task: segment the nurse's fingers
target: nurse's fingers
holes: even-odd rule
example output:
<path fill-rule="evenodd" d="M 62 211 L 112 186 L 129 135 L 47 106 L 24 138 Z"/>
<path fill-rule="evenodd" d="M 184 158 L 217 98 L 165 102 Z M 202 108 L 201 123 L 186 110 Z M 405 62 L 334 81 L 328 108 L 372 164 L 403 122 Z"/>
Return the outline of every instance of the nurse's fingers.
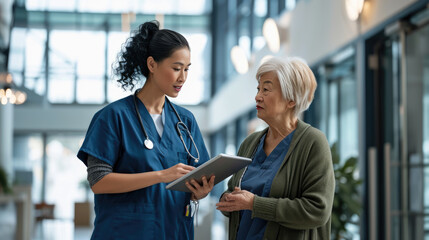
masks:
<path fill-rule="evenodd" d="M 195 187 L 188 182 L 185 183 L 185 184 L 191 192 L 192 192 L 195 196 L 197 191 Z"/>
<path fill-rule="evenodd" d="M 213 176 L 215 175 L 211 176 L 209 183 L 209 186 L 211 190 L 214 186 L 215 176 Z"/>
<path fill-rule="evenodd" d="M 190 165 L 187 165 L 182 163 L 178 163 L 180 164 L 175 165 L 185 170 L 191 171 L 196 168 Z"/>
<path fill-rule="evenodd" d="M 194 179 L 193 178 L 190 182 L 194 187 L 196 190 L 200 192 L 203 191 L 203 190 L 200 184 Z M 203 183 L 203 185 L 205 181 L 206 183 L 206 179 L 204 175 L 201 180 Z"/>
<path fill-rule="evenodd" d="M 178 178 L 179 178 L 193 170 L 194 168 L 195 167 L 191 166 L 185 164 L 179 163 L 167 169 L 162 170 L 161 173 L 161 181 L 164 182 L 170 182 L 175 180 Z"/>

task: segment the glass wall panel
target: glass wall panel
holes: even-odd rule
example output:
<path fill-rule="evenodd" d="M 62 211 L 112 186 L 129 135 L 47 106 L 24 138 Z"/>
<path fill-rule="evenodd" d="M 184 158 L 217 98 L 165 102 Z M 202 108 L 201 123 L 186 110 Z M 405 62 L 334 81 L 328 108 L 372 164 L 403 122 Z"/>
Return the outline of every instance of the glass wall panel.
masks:
<path fill-rule="evenodd" d="M 316 67 L 317 71 L 315 75 L 317 77 L 318 87 L 315 94 L 315 102 L 312 103 L 313 107 L 308 110 L 309 117 L 315 117 L 319 119 L 313 120 L 320 128 L 325 133 L 329 143 L 332 147 L 336 143 L 337 154 L 340 161 L 334 168 L 341 169 L 345 163 L 354 164 L 351 162 L 346 162 L 351 158 L 358 158 L 358 142 L 359 138 L 358 125 L 358 105 L 356 76 L 354 67 L 355 61 L 354 49 L 351 47 L 341 52 L 326 63 Z M 359 223 L 360 219 L 359 213 L 351 215 L 350 222 L 345 225 L 346 230 L 351 239 L 358 238 L 360 229 Z M 347 183 L 348 187 L 355 188 L 358 193 L 360 187 L 355 183 Z M 354 194 L 349 201 L 359 201 L 360 196 Z M 353 174 L 355 180 L 359 175 L 359 164 Z M 341 174 L 341 171 L 336 171 L 336 175 Z M 341 194 L 342 189 L 337 189 Z M 355 202 L 354 204 L 359 204 L 359 202 Z M 314 107 L 318 107 L 317 111 Z"/>
<path fill-rule="evenodd" d="M 41 202 L 42 200 L 43 167 L 42 163 L 43 159 L 43 154 L 44 149 L 43 142 L 43 138 L 41 134 L 35 134 L 33 135 L 15 135 L 13 141 L 13 158 L 14 170 L 17 171 L 26 172 L 32 174 L 32 179 L 20 179 L 19 176 L 15 176 L 15 181 L 18 183 L 29 183 L 26 181 L 31 180 L 32 192 L 32 202 Z"/>
<path fill-rule="evenodd" d="M 86 184 L 86 167 L 81 161 L 77 159 L 76 155 L 83 140 L 84 136 L 82 135 L 48 135 L 46 149 L 47 161 L 46 184 L 46 202 L 55 204 L 55 215 L 57 218 L 70 219 L 74 219 L 74 202 L 86 200 L 87 195 L 86 188 L 81 184 Z"/>
<path fill-rule="evenodd" d="M 109 32 L 108 35 L 107 51 L 108 51 L 107 59 L 108 63 L 106 69 L 107 67 L 107 73 L 106 73 L 109 77 L 107 84 L 107 101 L 112 102 L 129 95 L 132 93 L 123 90 L 117 81 L 117 77 L 112 75 L 113 67 L 116 63 L 118 55 L 125 42 L 130 35 L 130 33 L 126 32 L 120 32 L 114 31 L 116 32 Z M 136 86 L 139 87 L 141 86 Z"/>
<path fill-rule="evenodd" d="M 340 148 L 340 159 L 347 159 L 351 157 L 358 157 L 358 120 L 357 97 L 357 87 L 355 77 L 351 75 L 343 77 L 340 82 L 341 94 L 339 105 L 340 105 L 340 116 L 339 120 L 340 124 L 340 137 L 341 141 Z"/>
<path fill-rule="evenodd" d="M 328 128 L 328 132 L 327 134 L 328 140 L 331 145 L 337 142 L 338 140 L 338 95 L 339 97 L 338 89 L 338 85 L 334 82 L 329 84 L 329 93 L 328 97 L 329 101 L 329 105 Z"/>
<path fill-rule="evenodd" d="M 80 103 L 103 103 L 105 99 L 104 81 L 106 62 L 106 37 L 104 32 L 97 31 L 53 30 L 50 35 L 50 49 L 51 49 L 49 62 L 50 66 L 50 79 L 49 90 L 66 93 L 67 97 L 55 97 L 57 93 L 48 92 L 48 98 L 50 102 L 59 103 L 67 103 L 76 101 Z M 77 99 L 74 99 L 74 84 L 73 79 L 77 79 Z M 57 80 L 65 83 L 66 85 L 57 82 Z M 50 86 L 55 84 L 55 87 Z"/>
<path fill-rule="evenodd" d="M 46 89 L 45 82 L 46 82 L 45 73 L 45 60 L 46 30 L 42 29 L 31 29 L 27 31 L 25 41 L 25 87 L 29 88 L 39 94 L 44 94 Z"/>
<path fill-rule="evenodd" d="M 22 75 L 24 70 L 24 64 L 25 60 L 24 59 L 25 46 L 26 41 L 22 41 L 21 39 L 26 39 L 26 28 L 13 28 L 11 32 L 10 50 L 9 54 L 8 67 L 13 76 L 13 80 L 16 85 L 20 87 L 23 83 Z"/>
<path fill-rule="evenodd" d="M 101 78 L 78 78 L 77 82 L 77 86 L 76 97 L 77 103 L 95 103 L 100 104 L 104 103 L 105 99 L 105 80 Z"/>
<path fill-rule="evenodd" d="M 54 103 L 72 103 L 75 99 L 74 95 L 75 89 L 75 76 L 71 75 L 63 75 L 52 74 L 50 77 L 48 88 L 48 98 L 49 102 Z"/>
<path fill-rule="evenodd" d="M 201 0 L 197 1 L 193 0 L 158 0 L 155 5 L 152 0 L 142 0 L 138 1 L 132 0 L 124 0 L 120 1 L 114 0 L 69 0 L 65 1 L 51 0 L 26 0 L 26 5 L 27 9 L 32 10 L 66 11 L 91 12 L 110 12 L 114 13 L 133 12 L 151 14 L 183 14 L 188 15 L 203 14 L 209 12 L 211 9 L 211 1 L 205 0 Z"/>
<path fill-rule="evenodd" d="M 182 104 L 195 105 L 200 103 L 206 99 L 209 95 L 210 87 L 209 89 L 209 84 L 211 76 L 210 65 L 211 67 L 211 60 L 210 56 L 211 46 L 210 36 L 208 32 L 202 33 L 182 33 L 187 40 L 191 48 L 191 61 L 192 65 L 190 66 L 187 79 L 185 84 L 181 92 L 178 97 L 171 100 L 178 104 Z"/>
<path fill-rule="evenodd" d="M 253 32 L 253 47 L 252 51 L 256 52 L 263 48 L 265 45 L 265 40 L 262 34 L 262 27 L 267 15 L 267 0 L 255 0 L 254 7 L 254 26 L 252 26 Z"/>

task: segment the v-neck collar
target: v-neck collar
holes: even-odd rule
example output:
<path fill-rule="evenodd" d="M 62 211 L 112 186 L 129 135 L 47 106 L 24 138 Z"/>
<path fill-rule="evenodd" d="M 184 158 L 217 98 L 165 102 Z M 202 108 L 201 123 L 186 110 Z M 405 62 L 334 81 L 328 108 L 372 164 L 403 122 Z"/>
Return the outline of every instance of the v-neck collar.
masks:
<path fill-rule="evenodd" d="M 310 125 L 298 119 L 297 126 L 297 127 L 294 134 L 287 153 L 285 157 L 286 160 L 294 150 L 296 146 L 306 131 L 310 126 Z M 263 130 L 257 133 L 256 132 L 256 137 L 251 141 L 250 146 L 245 154 L 246 157 L 251 157 L 258 146 L 258 144 L 264 134 L 266 134 L 268 130 L 268 127 Z M 285 164 L 285 160 L 281 165 Z"/>
<path fill-rule="evenodd" d="M 264 150 L 264 143 L 267 135 L 267 131 L 265 134 L 263 134 L 259 141 L 259 143 L 257 147 L 256 154 L 263 154 L 264 160 L 264 161 L 269 158 L 278 158 L 282 151 L 280 149 L 286 148 L 284 147 L 287 146 L 288 150 L 292 140 L 291 137 L 293 138 L 293 136 L 295 133 L 296 129 L 295 129 L 280 141 L 271 152 L 268 156 Z"/>
<path fill-rule="evenodd" d="M 173 110 L 168 102 L 167 98 L 165 96 L 165 100 L 163 108 L 162 113 L 164 128 L 162 135 L 163 136 L 159 136 L 154 121 L 143 102 L 139 99 L 138 104 L 138 109 L 142 116 L 142 120 L 146 131 L 148 133 L 149 137 L 152 141 L 156 141 L 159 143 L 163 143 L 165 138 L 166 138 L 167 133 L 166 132 L 171 130 L 172 123 L 171 122 L 171 115 L 173 111 Z"/>

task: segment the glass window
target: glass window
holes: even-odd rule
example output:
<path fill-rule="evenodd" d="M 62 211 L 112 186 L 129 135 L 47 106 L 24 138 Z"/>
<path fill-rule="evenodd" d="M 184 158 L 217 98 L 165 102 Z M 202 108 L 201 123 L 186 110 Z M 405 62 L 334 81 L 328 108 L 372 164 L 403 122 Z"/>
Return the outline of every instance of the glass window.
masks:
<path fill-rule="evenodd" d="M 338 102 L 338 88 L 337 84 L 333 83 L 329 83 L 329 95 L 328 93 L 329 100 L 329 105 L 328 128 L 328 132 L 327 134 L 328 140 L 331 145 L 338 141 L 338 110 L 337 106 Z"/>
<path fill-rule="evenodd" d="M 210 89 L 205 85 L 209 85 L 211 70 L 210 72 L 210 67 L 211 57 L 210 59 L 211 45 L 210 36 L 207 32 L 205 33 L 182 33 L 187 40 L 191 48 L 191 64 L 190 69 L 186 83 L 178 97 L 172 100 L 178 104 L 182 104 L 195 105 L 200 103 L 205 100 L 205 95 L 207 98 Z"/>
<path fill-rule="evenodd" d="M 117 56 L 120 51 L 122 46 L 130 35 L 128 32 L 120 32 L 114 31 L 116 32 L 109 32 L 108 37 L 108 53 L 107 60 L 108 62 L 107 73 L 110 77 L 107 83 L 107 101 L 112 102 L 124 97 L 130 94 L 130 92 L 124 91 L 116 81 L 118 77 L 111 75 L 113 70 L 112 68 L 117 60 Z"/>
<path fill-rule="evenodd" d="M 294 9 L 296 5 L 296 0 L 285 0 L 285 2 L 286 10 L 287 10 L 289 11 Z"/>
<path fill-rule="evenodd" d="M 19 41 L 19 39 L 26 39 L 26 29 L 24 28 L 13 28 L 11 32 L 10 50 L 9 54 L 8 67 L 8 71 L 12 73 L 13 75 L 13 80 L 16 85 L 21 86 L 22 84 L 22 72 L 24 69 L 24 61 L 25 41 Z"/>
<path fill-rule="evenodd" d="M 67 74 L 69 75 L 63 74 L 51 74 L 49 79 L 48 92 L 48 96 L 49 102 L 54 103 L 72 103 L 74 100 L 75 78 L 73 75 Z"/>
<path fill-rule="evenodd" d="M 86 182 L 86 166 L 79 160 L 77 159 L 76 155 L 83 140 L 84 136 L 82 135 L 52 135 L 47 137 L 46 153 L 47 159 L 46 186 L 46 202 L 55 204 L 55 214 L 56 218 L 70 219 L 74 219 L 74 202 L 79 201 L 83 201 L 87 197 L 85 188 L 80 186 Z"/>
<path fill-rule="evenodd" d="M 118 23 L 110 20 L 108 15 L 100 15 L 96 18 L 89 17 L 88 12 L 116 13 L 131 12 L 136 14 L 140 21 L 142 17 L 148 20 L 154 17 L 139 16 L 138 13 L 153 14 L 170 14 L 160 22 L 167 28 L 177 30 L 187 38 L 191 46 L 192 66 L 188 78 L 188 82 L 179 97 L 174 101 L 179 104 L 194 105 L 203 102 L 210 96 L 211 64 L 211 42 L 209 14 L 212 8 L 212 1 L 172 0 L 160 0 L 157 5 L 147 1 L 124 0 L 119 2 L 112 0 L 97 0 L 91 1 L 75 0 L 66 2 L 50 0 L 27 0 L 25 9 L 29 11 L 29 18 L 34 19 L 37 28 L 21 29 L 14 30 L 13 39 L 19 39 L 26 35 L 26 44 L 11 44 L 10 59 L 15 62 L 10 65 L 10 69 L 14 76 L 17 85 L 21 84 L 41 95 L 46 95 L 49 103 L 58 103 L 101 104 L 117 100 L 131 94 L 118 87 L 116 77 L 112 76 L 112 63 L 114 63 L 123 43 L 130 35 L 129 31 L 123 32 L 117 31 Z M 45 24 L 44 17 L 48 17 L 51 29 L 48 35 L 46 29 L 38 29 Z M 67 11 L 72 12 L 59 19 L 58 11 L 62 12 Z M 193 15 L 199 20 L 197 25 L 189 16 L 182 15 Z M 138 27 L 139 22 L 134 22 L 130 26 L 134 29 Z M 45 54 L 45 48 L 47 41 L 49 50 L 47 58 Z M 100 30 L 78 30 L 91 28 Z M 48 66 L 44 66 L 48 58 Z M 25 68 L 25 76 L 21 73 Z M 21 43 L 18 40 L 11 43 Z M 49 69 L 48 73 L 44 72 Z"/>
<path fill-rule="evenodd" d="M 193 15 L 197 15 L 206 13 L 211 11 L 211 1 L 202 0 L 198 1 L 190 0 L 157 0 L 157 4 L 153 4 L 153 0 L 141 0 L 138 7 L 140 13 L 157 14 L 174 14 Z"/>
<path fill-rule="evenodd" d="M 31 10 L 67 11 L 90 12 L 110 12 L 114 13 L 131 12 L 150 14 L 181 14 L 188 15 L 203 14 L 211 11 L 211 1 L 203 0 L 196 1 L 192 0 L 158 0 L 155 5 L 152 0 L 142 0 L 138 1 L 132 0 L 124 0 L 120 1 L 114 0 L 70 0 L 66 1 L 50 0 L 26 0 L 26 9 Z"/>
<path fill-rule="evenodd" d="M 15 172 L 23 172 L 32 173 L 32 179 L 30 179 L 32 188 L 32 202 L 42 202 L 42 191 L 43 171 L 43 167 L 42 163 L 43 159 L 43 152 L 44 148 L 43 143 L 43 139 L 41 134 L 35 134 L 33 135 L 15 135 L 13 139 L 13 160 L 14 168 Z M 20 176 L 16 175 L 14 180 L 18 183 L 21 183 L 29 181 L 29 179 L 21 179 Z"/>
<path fill-rule="evenodd" d="M 29 10 L 40 10 L 61 11 L 69 11 L 74 10 L 76 5 L 75 0 L 60 1 L 56 0 L 26 0 L 26 8 Z"/>
<path fill-rule="evenodd" d="M 79 77 L 77 80 L 77 86 L 76 97 L 77 103 L 96 103 L 100 104 L 104 103 L 105 97 L 105 80 L 102 78 L 91 78 Z"/>
<path fill-rule="evenodd" d="M 346 159 L 358 156 L 358 120 L 357 97 L 357 85 L 355 79 L 353 75 L 349 75 L 342 78 L 340 82 L 341 95 L 340 98 L 340 114 L 339 118 L 340 126 L 340 137 L 341 141 L 340 148 L 340 153 L 341 159 Z"/>
<path fill-rule="evenodd" d="M 46 30 L 42 29 L 31 29 L 27 31 L 25 46 L 25 87 L 33 90 L 39 94 L 44 94 L 46 89 L 45 83 L 44 66 L 46 38 Z"/>
<path fill-rule="evenodd" d="M 106 40 L 105 33 L 100 31 L 85 31 L 53 30 L 50 36 L 50 47 L 52 50 L 50 53 L 50 77 L 49 90 L 55 91 L 55 93 L 49 91 L 48 96 L 49 101 L 55 103 L 69 103 L 74 101 L 74 79 L 77 79 L 76 88 L 76 101 L 80 103 L 100 103 L 104 102 L 104 76 L 106 64 L 105 50 Z M 59 96 L 60 93 L 66 95 L 64 96 Z"/>
<path fill-rule="evenodd" d="M 267 0 L 255 0 L 254 7 L 254 12 L 256 17 L 265 18 L 267 15 Z"/>

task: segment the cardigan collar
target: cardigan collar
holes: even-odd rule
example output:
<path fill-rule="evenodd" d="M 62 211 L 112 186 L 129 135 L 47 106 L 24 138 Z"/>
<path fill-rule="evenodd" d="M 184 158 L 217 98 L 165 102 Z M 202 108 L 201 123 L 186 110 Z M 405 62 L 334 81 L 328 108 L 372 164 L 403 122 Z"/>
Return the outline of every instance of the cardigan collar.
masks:
<path fill-rule="evenodd" d="M 306 131 L 310 126 L 310 125 L 298 119 L 297 126 L 293 137 L 287 154 L 285 158 L 286 159 L 287 159 L 298 143 Z M 253 154 L 258 145 L 260 140 L 263 135 L 267 133 L 269 127 L 268 127 L 263 130 L 259 132 L 255 133 L 255 135 L 251 142 L 247 152 L 245 153 L 246 157 L 252 157 Z"/>

